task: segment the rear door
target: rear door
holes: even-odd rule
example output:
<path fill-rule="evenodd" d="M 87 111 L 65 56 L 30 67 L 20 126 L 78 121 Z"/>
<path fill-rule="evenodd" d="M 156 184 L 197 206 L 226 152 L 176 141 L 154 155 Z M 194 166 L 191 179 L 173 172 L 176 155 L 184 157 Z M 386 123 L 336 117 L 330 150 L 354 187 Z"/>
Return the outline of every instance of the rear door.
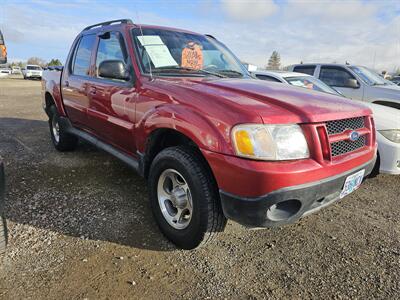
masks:
<path fill-rule="evenodd" d="M 89 35 L 83 35 L 78 41 L 75 46 L 74 52 L 68 64 L 67 69 L 62 78 L 62 83 L 61 81 L 63 100 L 66 111 L 71 122 L 77 127 L 88 128 L 88 124 L 87 111 L 89 106 L 88 89 L 89 80 L 92 75 L 91 66 L 92 53 L 96 42 L 96 34 L 91 34 Z"/>
<path fill-rule="evenodd" d="M 98 74 L 98 70 L 101 63 L 105 61 L 115 60 L 122 61 L 129 70 L 130 63 L 125 40 L 122 34 L 118 31 L 110 31 L 98 35 L 97 51 L 95 53 L 95 60 L 94 75 L 90 82 L 89 91 L 89 104 L 88 115 L 90 126 L 102 139 L 127 152 L 132 154 L 136 153 L 134 133 L 136 90 L 132 80 L 122 80 L 103 78 Z"/>
<path fill-rule="evenodd" d="M 320 70 L 318 78 L 330 86 L 341 92 L 343 95 L 350 99 L 363 100 L 363 86 L 360 82 L 357 87 L 351 87 L 349 84 L 349 80 L 357 80 L 355 76 L 351 72 L 340 66 L 327 66 L 321 65 Z"/>

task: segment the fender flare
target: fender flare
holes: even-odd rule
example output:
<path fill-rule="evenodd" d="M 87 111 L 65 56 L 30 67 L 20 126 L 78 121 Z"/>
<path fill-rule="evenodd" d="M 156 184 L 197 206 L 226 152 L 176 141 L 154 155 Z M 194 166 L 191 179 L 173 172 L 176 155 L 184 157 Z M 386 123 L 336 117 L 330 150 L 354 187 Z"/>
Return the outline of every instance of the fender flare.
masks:
<path fill-rule="evenodd" d="M 136 128 L 136 141 L 138 151 L 144 153 L 146 150 L 147 141 L 151 134 L 158 129 L 172 129 L 182 134 L 194 142 L 199 148 L 220 153 L 234 153 L 230 143 L 230 128 L 222 126 L 219 128 L 207 117 L 186 106 L 173 104 L 167 104 L 156 107 L 143 116 L 142 120 L 139 121 Z"/>
<path fill-rule="evenodd" d="M 54 104 L 55 105 L 60 116 L 66 116 L 66 114 L 63 103 L 62 102 L 62 98 L 61 94 L 60 85 L 55 83 L 52 79 L 51 81 L 45 83 L 45 93 L 44 97 L 45 110 L 48 115 L 48 97 L 50 96 Z"/>

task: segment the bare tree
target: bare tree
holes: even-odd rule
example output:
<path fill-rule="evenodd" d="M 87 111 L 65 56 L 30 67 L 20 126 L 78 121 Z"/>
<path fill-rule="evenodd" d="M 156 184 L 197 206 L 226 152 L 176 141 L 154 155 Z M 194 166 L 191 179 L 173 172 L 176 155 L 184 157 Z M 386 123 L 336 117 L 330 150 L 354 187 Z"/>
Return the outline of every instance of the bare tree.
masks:
<path fill-rule="evenodd" d="M 42 66 L 42 67 L 46 65 L 46 61 L 40 58 L 36 57 L 32 57 L 27 60 L 27 64 L 33 65 L 37 65 Z"/>

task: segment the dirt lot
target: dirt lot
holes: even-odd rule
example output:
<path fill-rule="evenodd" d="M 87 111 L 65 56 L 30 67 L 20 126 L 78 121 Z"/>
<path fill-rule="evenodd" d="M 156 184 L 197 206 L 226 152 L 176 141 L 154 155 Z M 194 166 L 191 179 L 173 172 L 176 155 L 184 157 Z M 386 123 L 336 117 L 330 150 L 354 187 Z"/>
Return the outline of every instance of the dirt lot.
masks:
<path fill-rule="evenodd" d="M 334 205 L 293 225 L 273 230 L 249 230 L 231 221 L 215 243 L 199 250 L 189 252 L 178 250 L 162 237 L 152 219 L 144 180 L 111 156 L 82 143 L 76 152 L 58 154 L 51 145 L 45 115 L 41 107 L 40 82 L 15 79 L 0 79 L 0 154 L 5 160 L 8 185 L 6 211 L 10 233 L 9 249 L 0 272 L 0 299 L 181 299 L 228 299 L 325 298 L 394 299 L 400 297 L 400 177 L 381 175 L 365 183 L 360 190 Z"/>

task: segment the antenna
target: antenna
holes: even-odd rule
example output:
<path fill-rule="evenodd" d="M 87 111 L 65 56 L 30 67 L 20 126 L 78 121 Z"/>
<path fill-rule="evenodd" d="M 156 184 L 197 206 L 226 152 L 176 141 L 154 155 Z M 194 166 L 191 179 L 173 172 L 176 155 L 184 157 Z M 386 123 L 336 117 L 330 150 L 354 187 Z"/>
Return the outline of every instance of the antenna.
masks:
<path fill-rule="evenodd" d="M 149 66 L 149 71 L 151 80 L 153 80 L 152 69 L 151 64 L 151 60 L 149 55 L 144 45 L 143 44 L 144 51 L 145 51 Z M 138 20 L 138 24 L 142 39 L 143 39 L 143 43 L 145 41 L 144 38 L 143 32 L 140 19 L 139 16 L 137 8 L 135 7 L 137 19 Z"/>

